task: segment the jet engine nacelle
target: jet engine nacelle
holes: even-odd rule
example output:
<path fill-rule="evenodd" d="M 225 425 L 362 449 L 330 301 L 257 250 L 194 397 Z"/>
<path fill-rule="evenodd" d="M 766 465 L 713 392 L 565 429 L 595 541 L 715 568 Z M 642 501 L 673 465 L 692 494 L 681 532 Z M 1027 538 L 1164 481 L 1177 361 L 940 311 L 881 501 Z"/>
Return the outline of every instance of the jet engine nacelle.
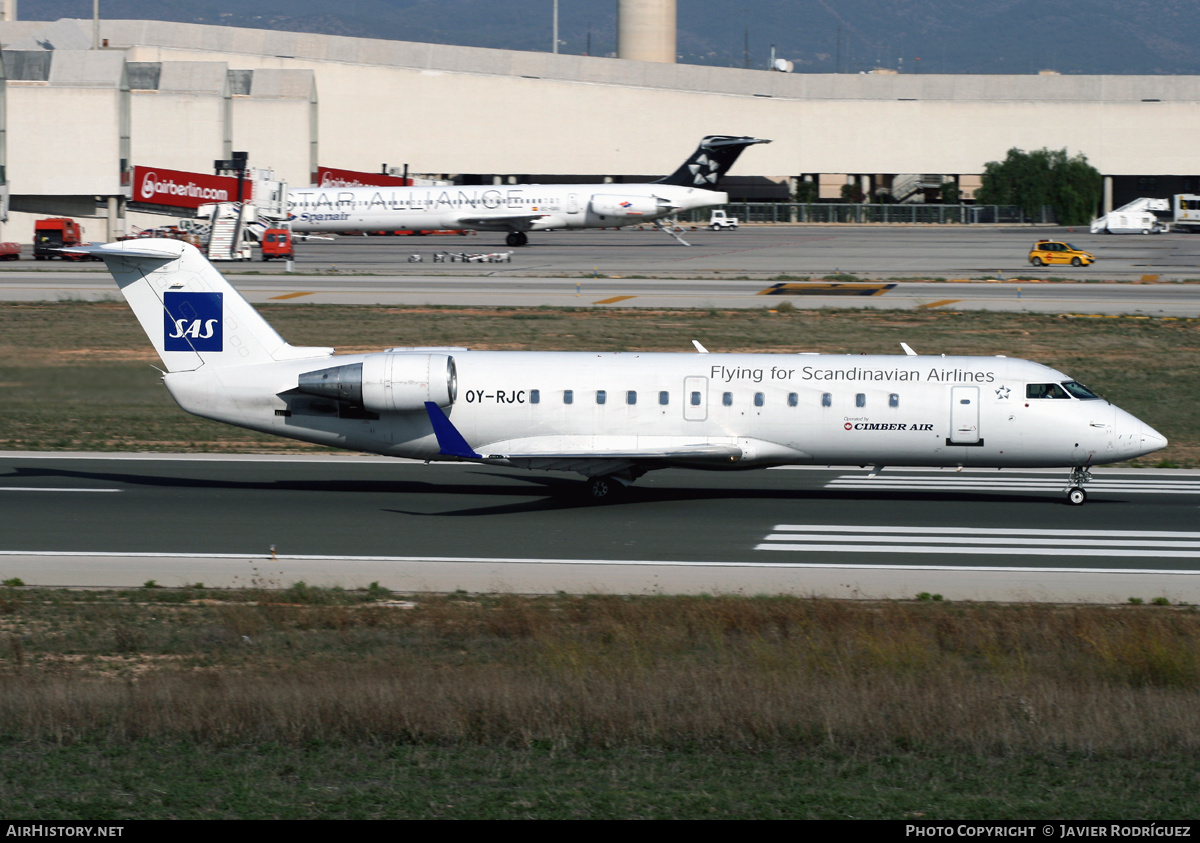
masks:
<path fill-rule="evenodd" d="M 453 357 L 442 354 L 383 353 L 369 355 L 360 362 L 300 374 L 297 388 L 303 393 L 345 402 L 376 413 L 424 411 L 426 402 L 432 401 L 440 407 L 452 406 L 457 394 L 457 374 Z"/>
<path fill-rule="evenodd" d="M 624 220 L 645 217 L 654 218 L 670 208 L 660 206 L 660 200 L 655 197 L 639 196 L 607 195 L 600 194 L 591 196 L 591 212 L 601 218 L 614 218 Z"/>

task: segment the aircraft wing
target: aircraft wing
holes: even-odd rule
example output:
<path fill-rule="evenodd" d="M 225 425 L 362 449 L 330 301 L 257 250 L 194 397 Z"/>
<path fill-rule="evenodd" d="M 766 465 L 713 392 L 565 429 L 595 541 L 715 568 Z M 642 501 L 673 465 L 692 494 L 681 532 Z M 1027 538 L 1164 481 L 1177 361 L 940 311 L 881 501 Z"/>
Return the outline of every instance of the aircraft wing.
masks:
<path fill-rule="evenodd" d="M 631 464 L 644 462 L 691 464 L 736 462 L 744 456 L 743 448 L 733 443 L 699 440 L 690 437 L 670 436 L 555 435 L 525 437 L 487 444 L 480 453 L 470 446 L 441 409 L 434 402 L 426 402 L 426 408 L 442 455 L 480 461 L 491 464 L 516 465 L 529 468 L 575 470 L 574 466 L 597 462 Z"/>
<path fill-rule="evenodd" d="M 519 213 L 500 216 L 476 216 L 464 215 L 457 217 L 457 222 L 464 227 L 479 230 L 510 231 L 528 230 L 535 222 L 551 215 L 542 213 Z"/>

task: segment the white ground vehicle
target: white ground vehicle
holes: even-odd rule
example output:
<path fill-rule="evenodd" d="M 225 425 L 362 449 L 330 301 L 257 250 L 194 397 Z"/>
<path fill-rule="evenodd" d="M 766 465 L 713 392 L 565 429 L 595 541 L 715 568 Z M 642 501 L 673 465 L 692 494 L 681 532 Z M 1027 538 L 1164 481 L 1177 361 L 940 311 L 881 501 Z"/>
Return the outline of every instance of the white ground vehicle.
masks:
<path fill-rule="evenodd" d="M 1195 232 L 1200 231 L 1200 195 L 1184 194 L 1178 194 L 1173 197 L 1174 211 L 1174 225 L 1177 230 L 1188 232 Z"/>
<path fill-rule="evenodd" d="M 1124 234 L 1155 234 L 1169 232 L 1169 225 L 1160 221 L 1155 212 L 1171 211 L 1169 199 L 1139 198 L 1091 222 L 1091 233 Z"/>
<path fill-rule="evenodd" d="M 724 210 L 713 210 L 710 219 L 709 228 L 714 231 L 724 229 L 728 229 L 737 230 L 739 222 L 737 218 L 728 216 Z"/>

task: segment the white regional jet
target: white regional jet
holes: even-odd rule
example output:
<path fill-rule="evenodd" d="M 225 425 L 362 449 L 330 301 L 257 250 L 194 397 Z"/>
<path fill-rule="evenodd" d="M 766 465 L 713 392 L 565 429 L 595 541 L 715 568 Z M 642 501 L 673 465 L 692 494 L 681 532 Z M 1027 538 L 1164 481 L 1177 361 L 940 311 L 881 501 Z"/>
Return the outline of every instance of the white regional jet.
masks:
<path fill-rule="evenodd" d="M 314 188 L 288 189 L 289 216 L 293 230 L 304 233 L 373 230 L 475 230 L 508 232 L 506 244 L 517 248 L 528 243 L 527 231 L 576 228 L 609 228 L 656 221 L 681 211 L 727 204 L 729 195 L 714 188 L 746 146 L 770 141 L 748 137 L 706 136 L 691 157 L 673 174 L 650 184 L 590 184 L 406 187 Z"/>
<path fill-rule="evenodd" d="M 729 470 L 796 464 L 1006 467 L 1069 467 L 1068 501 L 1081 505 L 1090 466 L 1143 456 L 1167 445 L 1164 436 L 1057 370 L 1015 358 L 904 355 L 734 354 L 694 353 L 494 352 L 452 347 L 393 348 L 377 353 L 335 355 L 332 348 L 290 346 L 194 247 L 176 240 L 142 239 L 71 249 L 102 257 L 164 363 L 166 388 L 183 409 L 199 416 L 308 442 L 411 459 L 468 461 L 497 466 L 578 472 L 588 478 L 591 495 L 602 500 L 652 469 L 671 467 Z"/>

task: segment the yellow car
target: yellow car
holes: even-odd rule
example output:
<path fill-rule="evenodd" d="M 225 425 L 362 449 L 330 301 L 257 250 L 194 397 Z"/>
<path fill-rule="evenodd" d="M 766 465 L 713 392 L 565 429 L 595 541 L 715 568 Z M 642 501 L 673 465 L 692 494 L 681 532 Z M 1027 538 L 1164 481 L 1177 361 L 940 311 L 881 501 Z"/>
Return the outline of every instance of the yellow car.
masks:
<path fill-rule="evenodd" d="M 1032 265 L 1037 266 L 1056 264 L 1069 264 L 1073 266 L 1088 266 L 1095 262 L 1095 257 L 1090 253 L 1079 249 L 1068 242 L 1041 240 L 1035 243 L 1029 253 L 1029 260 Z"/>

